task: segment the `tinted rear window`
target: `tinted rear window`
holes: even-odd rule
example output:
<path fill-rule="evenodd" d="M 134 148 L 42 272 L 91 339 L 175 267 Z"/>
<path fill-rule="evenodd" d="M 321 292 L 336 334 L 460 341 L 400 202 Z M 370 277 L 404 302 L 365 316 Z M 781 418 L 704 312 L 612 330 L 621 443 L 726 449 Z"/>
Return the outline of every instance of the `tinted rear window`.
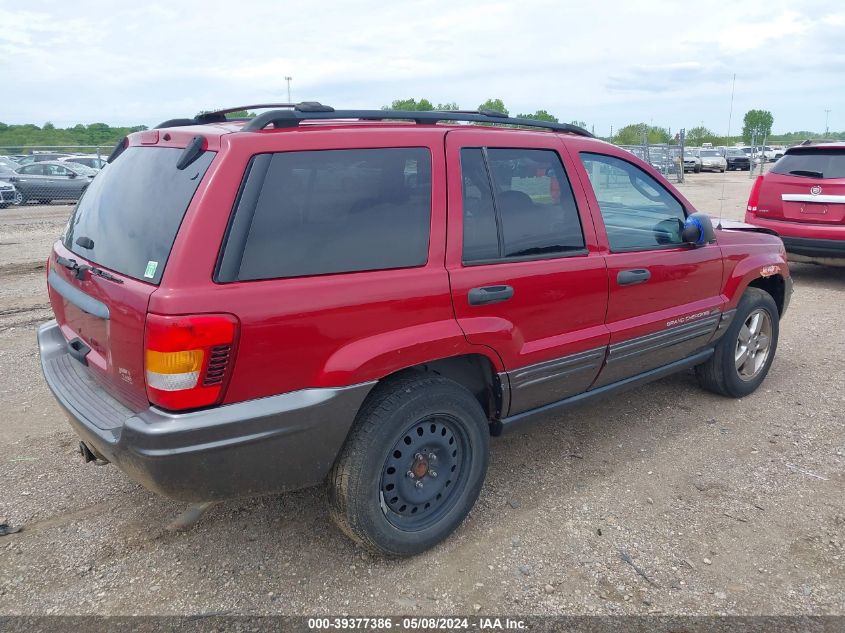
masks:
<path fill-rule="evenodd" d="M 159 282 L 184 214 L 215 153 L 205 152 L 184 170 L 177 170 L 176 164 L 183 150 L 175 148 L 130 147 L 96 176 L 81 199 L 67 226 L 63 240 L 65 247 L 77 254 L 100 265 L 134 278 L 155 283 Z M 88 250 L 76 243 L 82 237 L 93 239 L 94 247 Z"/>
<path fill-rule="evenodd" d="M 423 147 L 289 152 L 257 156 L 253 161 L 233 223 L 218 276 L 220 281 L 267 279 L 422 266 L 427 262 L 431 211 L 431 160 L 429 151 Z M 254 182 L 261 182 L 255 198 L 250 194 Z"/>
<path fill-rule="evenodd" d="M 837 178 L 845 178 L 845 149 L 833 149 L 804 148 L 791 150 L 786 154 L 772 167 L 771 171 L 780 174 L 826 179 Z"/>

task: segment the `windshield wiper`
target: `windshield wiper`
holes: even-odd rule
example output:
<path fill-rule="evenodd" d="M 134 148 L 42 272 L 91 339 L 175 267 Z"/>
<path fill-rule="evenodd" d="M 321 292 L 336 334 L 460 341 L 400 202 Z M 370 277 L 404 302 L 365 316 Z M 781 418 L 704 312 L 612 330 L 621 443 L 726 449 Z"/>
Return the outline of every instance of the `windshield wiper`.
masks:
<path fill-rule="evenodd" d="M 824 177 L 822 172 L 810 170 L 793 170 L 788 172 L 788 174 L 793 175 L 807 177 L 822 178 Z"/>
<path fill-rule="evenodd" d="M 121 284 L 124 284 L 123 280 L 102 269 L 85 264 L 79 264 L 75 259 L 58 256 L 56 260 L 58 264 L 63 266 L 74 272 L 77 279 L 82 280 L 86 271 L 101 278 Z"/>

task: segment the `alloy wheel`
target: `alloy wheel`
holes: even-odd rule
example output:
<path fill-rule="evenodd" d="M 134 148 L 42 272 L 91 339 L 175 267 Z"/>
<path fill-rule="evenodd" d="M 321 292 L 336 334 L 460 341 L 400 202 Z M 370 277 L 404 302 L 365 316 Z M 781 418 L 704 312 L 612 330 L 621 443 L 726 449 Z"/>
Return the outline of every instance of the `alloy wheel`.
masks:
<path fill-rule="evenodd" d="M 749 314 L 739 332 L 736 343 L 735 352 L 735 365 L 739 378 L 746 382 L 755 378 L 766 364 L 770 351 L 772 336 L 772 322 L 770 314 L 766 310 L 759 308 Z"/>

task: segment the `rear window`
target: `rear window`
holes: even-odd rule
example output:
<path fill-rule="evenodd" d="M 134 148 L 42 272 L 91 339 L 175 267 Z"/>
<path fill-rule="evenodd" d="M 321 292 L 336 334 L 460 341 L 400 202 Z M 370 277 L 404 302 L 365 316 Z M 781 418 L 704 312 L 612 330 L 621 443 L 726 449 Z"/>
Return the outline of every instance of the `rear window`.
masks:
<path fill-rule="evenodd" d="M 775 173 L 803 177 L 828 179 L 845 178 L 845 148 L 837 149 L 802 148 L 789 150 L 770 170 Z"/>
<path fill-rule="evenodd" d="M 79 202 L 67 225 L 63 239 L 64 246 L 75 253 L 100 265 L 133 278 L 158 284 L 185 212 L 215 153 L 206 151 L 182 171 L 175 167 L 183 149 L 130 147 L 95 177 Z M 78 245 L 82 237 L 94 241 L 91 249 Z"/>
<path fill-rule="evenodd" d="M 428 255 L 431 209 L 431 156 L 426 148 L 380 148 L 289 152 L 258 155 L 253 160 L 246 178 L 217 275 L 218 281 L 255 280 L 414 267 L 425 265 Z"/>

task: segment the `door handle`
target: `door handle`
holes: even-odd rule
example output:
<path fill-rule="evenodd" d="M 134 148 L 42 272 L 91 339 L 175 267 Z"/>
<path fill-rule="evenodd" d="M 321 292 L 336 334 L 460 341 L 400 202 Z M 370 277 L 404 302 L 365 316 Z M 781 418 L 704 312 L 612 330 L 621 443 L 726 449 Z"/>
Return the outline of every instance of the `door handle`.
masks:
<path fill-rule="evenodd" d="M 650 279 L 651 275 L 650 271 L 647 269 L 632 269 L 628 270 L 620 271 L 617 276 L 617 283 L 620 285 L 633 285 L 646 282 Z"/>
<path fill-rule="evenodd" d="M 506 301 L 513 297 L 514 291 L 512 287 L 508 285 L 496 285 L 492 286 L 473 288 L 469 290 L 468 297 L 469 305 L 484 305 Z"/>

